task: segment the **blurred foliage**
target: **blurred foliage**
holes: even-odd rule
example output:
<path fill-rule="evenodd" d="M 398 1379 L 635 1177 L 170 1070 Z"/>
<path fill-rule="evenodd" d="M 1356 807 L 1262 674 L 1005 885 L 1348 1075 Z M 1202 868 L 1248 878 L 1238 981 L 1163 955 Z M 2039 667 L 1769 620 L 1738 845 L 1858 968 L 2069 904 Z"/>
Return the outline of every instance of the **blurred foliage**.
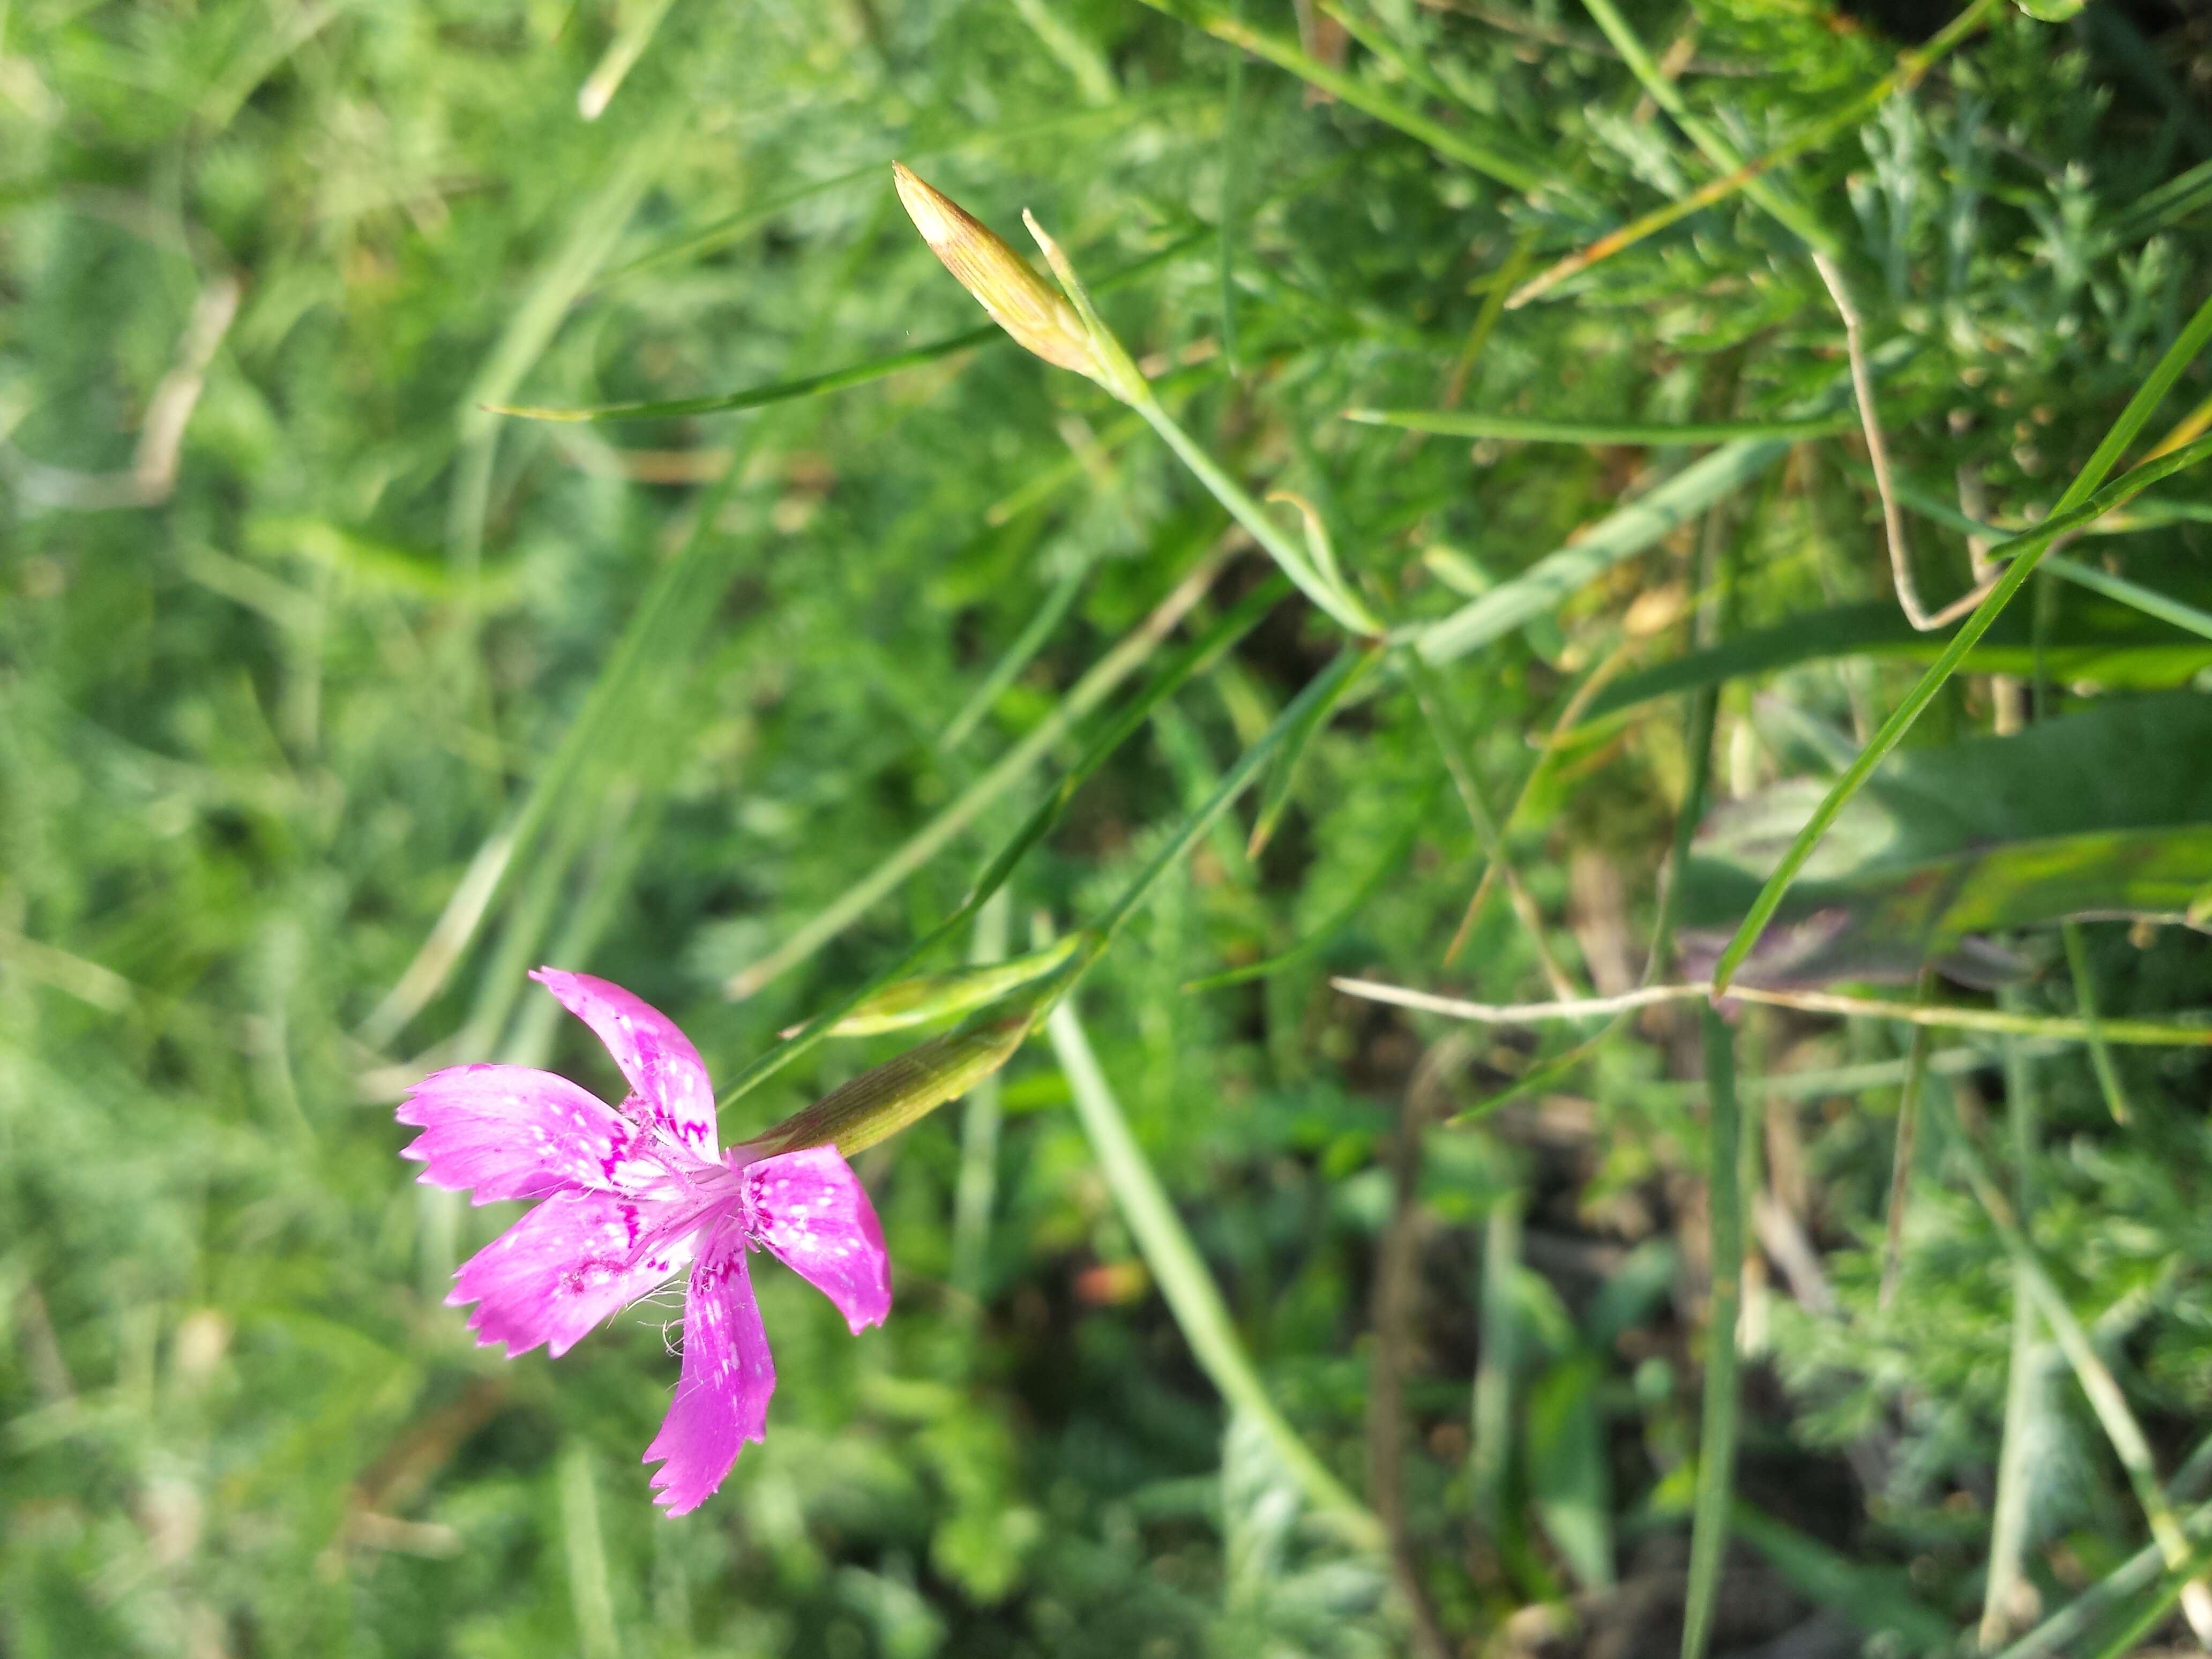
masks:
<path fill-rule="evenodd" d="M 737 1000 L 725 987 L 890 857 L 1016 744 L 1220 542 L 1226 518 L 1097 390 L 1001 343 L 744 414 L 585 426 L 503 420 L 491 402 L 565 406 L 722 394 L 842 368 L 973 327 L 977 315 L 899 214 L 895 155 L 1010 234 L 1025 204 L 1095 276 L 1166 254 L 1101 296 L 1182 418 L 1248 481 L 1311 502 L 1340 557 L 1388 614 L 1439 618 L 1495 591 L 1690 461 L 1689 448 L 1425 438 L 1338 419 L 1345 408 L 1466 407 L 1557 421 L 1745 421 L 1798 416 L 1842 386 L 1841 328 L 1803 251 L 1737 196 L 1502 315 L 1486 301 L 1524 275 L 1712 176 L 1572 7 L 1374 0 L 1304 8 L 1305 40 L 1358 80 L 1449 129 L 1498 135 L 1549 170 L 1526 199 L 1175 16 L 1115 0 L 0 0 L 0 1651 L 46 1656 L 1673 1653 L 1705 1308 L 1705 1125 L 1692 1017 L 1657 1010 L 1474 1133 L 1421 1127 L 1527 1074 L 1564 1034 L 1482 1033 L 1425 1072 L 1443 1034 L 1336 995 L 1331 972 L 1367 972 L 1503 1000 L 1542 994 L 1516 908 L 1492 902 L 1443 965 L 1482 863 L 1407 682 L 1378 672 L 1273 785 L 1280 825 L 1256 855 L 1241 822 L 1200 843 L 1085 984 L 1102 1060 L 1273 1398 L 1329 1469 L 1378 1503 L 1377 1462 L 1396 1469 L 1395 1564 L 1346 1553 L 1312 1525 L 1263 1435 L 1221 1407 L 1151 1280 L 1041 1044 L 1007 1073 L 980 1297 L 951 1284 L 961 1109 L 949 1109 L 860 1161 L 886 1227 L 899 1300 L 886 1329 L 855 1340 L 790 1275 L 762 1276 L 782 1381 L 769 1431 L 705 1510 L 653 1511 L 636 1462 L 673 1386 L 658 1304 L 557 1363 L 506 1364 L 441 1304 L 453 1265 L 513 1207 L 416 1188 L 389 1108 L 449 1060 L 550 1064 L 604 1092 L 611 1068 L 522 978 L 541 960 L 616 978 L 670 1012 L 724 1079 L 877 970 L 962 897 L 975 867 L 1111 713 L 1088 714 L 891 894 L 816 954 Z M 1846 252 L 1908 498 L 2020 525 L 2049 507 L 2207 287 L 2212 34 L 2155 4 L 1991 9 L 1987 27 L 1910 93 L 1786 171 Z M 1987 1216 L 1948 1174 L 1941 1135 L 1920 1149 L 1894 1298 L 1877 1292 L 1901 1038 L 1891 1029 L 1748 1012 L 1738 1029 L 1761 1165 L 1740 1493 L 1717 1644 L 1840 1630 L 1837 1652 L 1971 1628 L 1981 1610 L 2013 1279 Z M 1828 777 L 1911 681 L 1856 435 L 1781 446 L 1437 672 L 1501 817 L 1593 672 L 1625 672 L 1546 763 L 1505 831 L 1549 951 L 1580 986 L 1625 988 L 1652 947 L 1659 876 L 1692 772 L 1682 698 L 1720 688 L 1714 787 L 1728 814 Z M 2117 1054 L 2136 1115 L 2124 1129 L 2079 1049 L 2029 1046 L 2042 1116 L 2028 1224 L 2172 1473 L 2212 1400 L 2212 1137 L 2205 1061 L 2181 1050 Z M 1915 733 L 1974 846 L 2099 817 L 2076 791 L 2202 797 L 2203 639 L 2043 575 Z M 1329 657 L 1329 631 L 1280 607 L 1163 706 L 1021 866 L 1022 930 L 1097 912 Z M 1700 0 L 1625 8 L 1686 97 L 1755 155 L 1887 71 L 1898 43 L 1824 3 Z M 2145 1537 L 2129 1485 L 2063 1367 L 2051 1370 L 2029 1506 L 2030 1598 L 2047 1611 L 2119 1567 Z M 2161 899 L 2152 919 L 2092 919 L 2087 953 L 2106 1015 L 2172 1016 L 2212 994 L 2212 953 Z M 2010 710 L 2167 723 L 2104 781 L 1944 768 Z M 2189 604 L 2203 599 L 2212 510 L 2184 474 L 2074 551 Z M 895 1033 L 820 1048 L 724 1115 L 733 1139 L 898 1052 Z M 2022 1006 L 2071 1012 L 2051 906 L 1999 908 Z M 1999 1055 L 1948 1048 L 1930 1085 L 2002 1145 Z M 1963 532 L 1916 519 L 1932 604 L 1971 581 Z M 1215 619 L 1265 574 L 1237 550 L 1183 625 Z M 2201 367 L 2160 415 L 2161 434 L 2212 388 Z"/>

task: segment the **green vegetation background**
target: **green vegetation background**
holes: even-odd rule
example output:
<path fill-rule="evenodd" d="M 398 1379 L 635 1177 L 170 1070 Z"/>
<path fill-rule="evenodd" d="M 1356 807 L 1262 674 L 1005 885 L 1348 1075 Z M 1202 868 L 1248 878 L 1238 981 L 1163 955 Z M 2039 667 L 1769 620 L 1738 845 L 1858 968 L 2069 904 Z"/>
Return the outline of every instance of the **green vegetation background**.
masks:
<path fill-rule="evenodd" d="M 856 1340 L 789 1274 L 760 1276 L 781 1388 L 720 1497 L 682 1522 L 648 1504 L 639 1457 L 676 1374 L 641 1308 L 555 1364 L 471 1346 L 447 1278 L 512 1207 L 474 1210 L 415 1186 L 391 1108 L 416 1076 L 462 1059 L 550 1064 L 605 1091 L 610 1067 L 530 987 L 540 960 L 635 988 L 684 1024 L 724 1080 L 959 901 L 969 877 L 1103 715 L 1089 714 L 911 874 L 787 972 L 724 994 L 970 789 L 1221 544 L 1226 516 L 1096 388 L 994 342 L 750 413 L 553 425 L 486 412 L 708 394 L 810 377 L 972 327 L 978 313 L 914 235 L 890 189 L 897 156 L 1010 234 L 1027 206 L 1097 277 L 1145 261 L 1107 310 L 1218 455 L 1251 483 L 1292 489 L 1331 526 L 1341 556 L 1397 615 L 1434 617 L 1561 544 L 1687 458 L 1686 447 L 1425 439 L 1339 418 L 1350 407 L 1461 407 L 1565 421 L 1757 420 L 1834 385 L 1842 331 L 1802 246 L 1740 195 L 1486 322 L 1484 299 L 1712 173 L 1574 7 L 1317 5 L 1309 46 L 1449 134 L 1489 134 L 1536 172 L 1533 200 L 1187 19 L 1109 0 L 0 0 L 0 1655 L 1671 1654 L 1678 1642 L 1709 1273 L 1696 1021 L 1662 1011 L 1620 1030 L 1582 1067 L 1475 1131 L 1437 1125 L 1529 1071 L 1528 1033 L 1460 1030 L 1348 1000 L 1332 972 L 1514 1001 L 1546 979 L 1511 905 L 1443 965 L 1482 858 L 1405 683 L 1388 677 L 1305 747 L 1290 809 L 1257 856 L 1226 823 L 1160 890 L 1079 998 L 1106 1072 L 1277 1403 L 1402 1536 L 1395 1563 L 1346 1553 L 1249 1424 L 1225 1413 L 1166 1310 L 1041 1041 L 1006 1073 L 988 1228 L 954 1225 L 963 1109 L 939 1112 L 862 1160 L 896 1261 L 888 1328 Z M 1753 1009 L 1739 1027 L 1758 1175 L 1743 1438 L 1717 1650 L 1944 1651 L 1983 1621 L 2002 1447 L 2016 1631 L 2107 1578 L 2148 1535 L 2125 1472 L 2047 1340 L 2015 1340 L 2014 1279 L 1999 1236 L 1930 1136 L 1893 1300 L 1875 1292 L 1904 1036 L 1896 1028 Z M 1886 382 L 1892 446 L 1923 500 L 2016 526 L 2049 506 L 2205 291 L 2210 33 L 2152 4 L 1986 27 L 1910 94 L 1779 175 L 1845 251 L 1871 337 L 1917 354 Z M 1856 436 L 1806 442 L 1681 532 L 1439 673 L 1441 694 L 1494 801 L 1510 803 L 1568 696 L 1614 653 L 1638 671 L 1680 657 L 1736 571 L 1729 623 L 1796 642 L 1730 679 L 1720 702 L 1715 793 L 1832 775 L 1928 656 L 1890 610 L 1878 517 Z M 2117 1127 L 2079 1044 L 1939 1039 L 1932 1089 L 2003 1156 L 2033 1231 L 2148 1435 L 2159 1476 L 2185 1464 L 2212 1399 L 2207 1068 L 2189 1049 L 2117 1055 L 2132 1109 Z M 1658 880 L 1692 770 L 1683 697 L 1626 702 L 1565 746 L 1509 838 L 1549 947 L 1577 984 L 1620 989 L 1644 970 Z M 1163 706 L 1020 869 L 1012 936 L 1092 915 L 1327 660 L 1329 630 L 1283 606 Z M 1745 154 L 1758 154 L 1872 86 L 1901 44 L 1813 0 L 1626 8 Z M 2045 578 L 2044 714 L 2174 688 L 2170 734 L 2195 731 L 2203 636 Z M 2153 1018 L 2203 1006 L 2212 950 L 2123 915 L 2082 942 L 2105 1013 Z M 2075 556 L 2186 605 L 2212 598 L 2190 479 Z M 725 1115 L 735 1139 L 897 1050 L 893 1037 L 832 1044 Z M 2027 618 L 1935 706 L 1915 741 L 1987 730 L 1993 672 L 2032 676 Z M 2028 977 L 2007 1006 L 2071 1012 L 2076 981 L 2039 924 L 2007 939 Z M 2066 775 L 2095 797 L 2099 768 L 2202 778 L 2202 748 L 2172 741 Z M 1923 585 L 1948 599 L 1968 584 L 1957 529 L 1917 521 Z M 1259 556 L 1232 543 L 1186 632 L 1256 585 Z M 1192 991 L 1188 981 L 1306 948 L 1263 976 Z M 2207 389 L 2192 373 L 2148 430 L 2164 433 Z"/>

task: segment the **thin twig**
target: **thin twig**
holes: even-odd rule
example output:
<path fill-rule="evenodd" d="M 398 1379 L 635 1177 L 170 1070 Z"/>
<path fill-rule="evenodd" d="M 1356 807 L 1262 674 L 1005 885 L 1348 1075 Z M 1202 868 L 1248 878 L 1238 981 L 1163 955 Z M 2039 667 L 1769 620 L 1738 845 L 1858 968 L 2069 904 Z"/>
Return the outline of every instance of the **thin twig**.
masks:
<path fill-rule="evenodd" d="M 1372 1289 L 1374 1344 L 1370 1376 L 1368 1423 L 1369 1498 L 1387 1534 L 1393 1577 L 1410 1613 L 1413 1650 L 1420 1659 L 1448 1659 L 1452 1650 L 1423 1583 L 1405 1499 L 1404 1394 L 1407 1355 L 1417 1322 L 1422 1229 L 1419 1188 L 1423 1132 L 1434 1117 L 1439 1082 L 1463 1066 L 1474 1050 L 1465 1034 L 1455 1032 L 1425 1053 L 1407 1087 L 1389 1158 L 1394 1206 L 1376 1252 Z"/>
<path fill-rule="evenodd" d="M 1850 374 L 1877 492 L 1881 501 L 1890 566 L 1899 603 L 1914 629 L 1923 632 L 1936 630 L 1972 611 L 2000 577 L 1994 574 L 1940 611 L 1928 612 L 1918 594 L 1901 513 L 1893 489 L 1888 457 L 1875 397 L 1873 379 L 1863 346 L 1861 319 L 1841 271 L 1826 253 L 1813 248 L 1810 258 L 1830 295 L 1843 323 Z"/>
<path fill-rule="evenodd" d="M 243 293 L 236 277 L 223 273 L 201 289 L 178 344 L 173 366 L 161 378 L 149 401 L 130 469 L 119 472 L 90 473 L 49 465 L 0 450 L 0 456 L 17 475 L 25 497 L 39 507 L 83 511 L 157 507 L 170 499 L 178 481 L 182 441 L 205 385 L 207 374 L 236 315 Z"/>
<path fill-rule="evenodd" d="M 1487 1024 L 1527 1024 L 1607 1017 L 1665 1002 L 1700 998 L 1741 1000 L 1811 1012 L 1893 1019 L 1934 1027 L 2088 1040 L 2090 1022 L 2070 1017 L 2013 1013 L 2000 1010 L 1911 1003 L 1807 990 L 1784 990 L 1733 984 L 1717 992 L 1711 981 L 1644 987 L 1619 995 L 1510 1005 L 1483 1004 L 1352 977 L 1335 977 L 1330 984 L 1348 995 Z M 2107 1041 L 2154 1045 L 2212 1047 L 2212 1025 L 2188 1025 L 2148 1020 L 2106 1021 L 2100 1024 Z"/>

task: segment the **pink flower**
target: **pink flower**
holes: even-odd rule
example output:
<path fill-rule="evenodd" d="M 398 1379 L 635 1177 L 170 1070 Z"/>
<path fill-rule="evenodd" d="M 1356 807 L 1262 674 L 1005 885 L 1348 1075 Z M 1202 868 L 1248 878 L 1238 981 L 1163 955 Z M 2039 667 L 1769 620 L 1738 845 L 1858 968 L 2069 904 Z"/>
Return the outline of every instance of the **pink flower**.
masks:
<path fill-rule="evenodd" d="M 522 1199 L 543 1200 L 457 1271 L 448 1305 L 477 1304 L 468 1322 L 483 1346 L 504 1346 L 510 1358 L 543 1344 L 556 1358 L 589 1331 L 689 1266 L 681 1372 L 673 1404 L 642 1461 L 661 1464 L 650 1480 L 672 1516 L 690 1512 L 719 1488 L 744 1442 L 762 1440 L 775 1374 L 747 1266 L 750 1252 L 764 1248 L 830 1297 L 854 1333 L 883 1322 L 890 1308 L 889 1263 L 878 1219 L 865 1190 L 836 1149 L 823 1146 L 757 1160 L 742 1146 L 718 1155 L 714 1096 L 697 1051 L 669 1019 L 620 987 L 589 975 L 544 968 L 532 975 L 601 1038 L 631 1087 L 617 1110 L 562 1077 L 529 1068 L 480 1063 L 445 1069 L 423 1079 L 398 1109 L 398 1120 L 424 1131 L 402 1154 L 425 1164 L 421 1182 L 473 1193 L 475 1203 Z"/>

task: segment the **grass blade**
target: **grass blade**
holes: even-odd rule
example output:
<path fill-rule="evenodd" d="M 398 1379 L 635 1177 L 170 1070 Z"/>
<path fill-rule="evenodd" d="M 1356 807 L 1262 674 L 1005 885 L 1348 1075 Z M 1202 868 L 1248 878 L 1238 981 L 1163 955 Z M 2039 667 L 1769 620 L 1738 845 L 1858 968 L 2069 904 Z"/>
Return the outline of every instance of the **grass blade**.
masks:
<path fill-rule="evenodd" d="M 481 407 L 493 414 L 544 422 L 571 423 L 628 420 L 672 419 L 752 409 L 848 389 L 1004 337 L 995 324 L 988 324 L 916 347 L 873 356 L 838 369 L 726 392 L 684 398 L 568 407 L 484 403 Z"/>
<path fill-rule="evenodd" d="M 1731 1532 L 1769 1561 L 1778 1572 L 1810 1601 L 1844 1614 L 1869 1635 L 1893 1634 L 1903 1638 L 1911 1650 L 1926 1654 L 1950 1651 L 1955 1634 L 1951 1620 L 1915 1595 L 1906 1571 L 1862 1565 L 1740 1499 L 1730 1507 Z"/>
<path fill-rule="evenodd" d="M 1078 1115 L 1118 1208 L 1194 1357 L 1226 1402 L 1263 1428 L 1275 1454 L 1318 1510 L 1347 1541 L 1363 1549 L 1379 1549 L 1384 1541 L 1381 1522 L 1322 1462 L 1279 1412 L 1247 1354 L 1220 1294 L 1151 1163 L 1139 1147 L 1097 1060 L 1071 1000 L 1062 1000 L 1045 1022 L 1055 1055 L 1068 1081 Z"/>
<path fill-rule="evenodd" d="M 1512 1407 L 1516 1322 L 1514 1284 L 1521 1262 L 1521 1194 L 1517 1191 L 1497 1199 L 1486 1222 L 1480 1282 L 1480 1346 L 1471 1397 L 1471 1440 L 1468 1465 L 1470 1504 L 1474 1522 L 1494 1536 L 1502 1523 L 1513 1445 Z"/>
<path fill-rule="evenodd" d="M 1419 631 L 1417 649 L 1430 665 L 1451 661 L 1557 608 L 1565 599 L 1613 566 L 1649 549 L 1711 506 L 1744 487 L 1788 453 L 1788 441 L 1771 440 L 1734 441 L 1693 463 L 1635 501 L 1600 520 L 1569 544 L 1547 554 L 1518 575 Z"/>
<path fill-rule="evenodd" d="M 1670 423 L 1645 422 L 1559 419 L 1456 410 L 1352 409 L 1344 411 L 1343 418 L 1359 423 L 1386 426 L 1439 435 L 1583 446 L 1614 445 L 1662 447 L 1741 441 L 1797 441 L 1856 431 L 1860 424 L 1856 414 Z"/>
<path fill-rule="evenodd" d="M 1316 702 L 1286 738 L 1272 764 L 1247 847 L 1247 857 L 1256 859 L 1267 845 L 1289 805 L 1299 763 L 1308 744 L 1327 725 L 1333 715 L 1373 666 L 1382 659 L 1380 653 L 1364 653 L 1352 671 L 1336 682 L 1328 696 Z"/>
<path fill-rule="evenodd" d="M 2093 1067 L 2107 1108 L 2117 1124 L 2126 1125 L 2131 1115 L 2126 1093 L 2101 1026 L 2096 983 L 2087 953 L 2086 936 L 2079 921 L 2063 921 L 2061 928 L 2077 1007 L 2090 1031 L 2088 1041 Z"/>
<path fill-rule="evenodd" d="M 2016 1261 L 2013 1291 L 2013 1322 L 1979 1638 L 1984 1650 L 1996 1646 L 2012 1626 L 2012 1610 L 2027 1588 L 2026 1558 L 2032 1541 L 2029 1534 L 2045 1448 L 2050 1436 L 2051 1401 L 2044 1382 L 2049 1347 L 2025 1269 Z M 2014 1152 L 2014 1200 L 2020 1214 L 2025 1217 L 2032 1208 L 2031 1170 L 2040 1109 L 2036 1070 L 2009 1039 L 2005 1044 L 2006 1112 Z"/>
<path fill-rule="evenodd" d="M 1711 1291 L 1706 1336 L 1706 1360 L 1681 1653 L 1684 1659 L 1703 1659 L 1708 1647 L 1729 1531 L 1740 1401 L 1737 1386 L 1737 1326 L 1744 1246 L 1741 1179 L 1742 1116 L 1736 1087 L 1732 1032 L 1710 1006 L 1700 1012 L 1710 1110 L 1708 1176 Z"/>
<path fill-rule="evenodd" d="M 1905 1066 L 1893 1150 L 1893 1164 L 1885 1219 L 1882 1266 L 1876 1305 L 1885 1309 L 1892 1303 L 1901 1274 L 1903 1238 L 1917 1147 L 1921 1095 L 1926 1084 L 1931 1026 L 1917 1024 Z M 1930 1006 L 1936 985 L 1935 969 L 1923 968 L 1916 994 L 1917 1006 Z"/>
<path fill-rule="evenodd" d="M 488 413 L 545 422 L 566 423 L 678 418 L 754 409 L 848 389 L 1007 337 L 995 323 L 988 323 L 916 347 L 878 355 L 837 369 L 732 391 L 685 398 L 569 407 L 507 404 L 501 401 L 512 388 L 474 400 Z M 1102 289 L 1135 279 L 1186 252 L 1204 233 L 1193 232 L 1101 280 Z"/>
<path fill-rule="evenodd" d="M 1036 656 L 1073 607 L 1091 573 L 1094 561 L 1085 560 L 1067 571 L 1048 592 L 1042 604 L 940 734 L 936 745 L 941 753 L 957 748 L 988 714 L 1000 696 Z"/>
<path fill-rule="evenodd" d="M 2044 556 L 2043 568 L 2074 584 L 2111 598 L 2142 612 L 2208 639 L 2212 639 L 2212 614 L 2103 570 L 2055 553 Z"/>
<path fill-rule="evenodd" d="M 995 1071 L 969 1091 L 962 1116 L 960 1162 L 955 1190 L 950 1283 L 966 1297 L 973 1312 L 980 1314 L 983 1287 L 983 1271 L 997 1182 L 997 1162 L 1001 1114 L 1001 1081 Z M 975 917 L 971 963 L 981 967 L 1005 958 L 1008 946 L 1009 896 L 1003 888 L 985 903 Z"/>

